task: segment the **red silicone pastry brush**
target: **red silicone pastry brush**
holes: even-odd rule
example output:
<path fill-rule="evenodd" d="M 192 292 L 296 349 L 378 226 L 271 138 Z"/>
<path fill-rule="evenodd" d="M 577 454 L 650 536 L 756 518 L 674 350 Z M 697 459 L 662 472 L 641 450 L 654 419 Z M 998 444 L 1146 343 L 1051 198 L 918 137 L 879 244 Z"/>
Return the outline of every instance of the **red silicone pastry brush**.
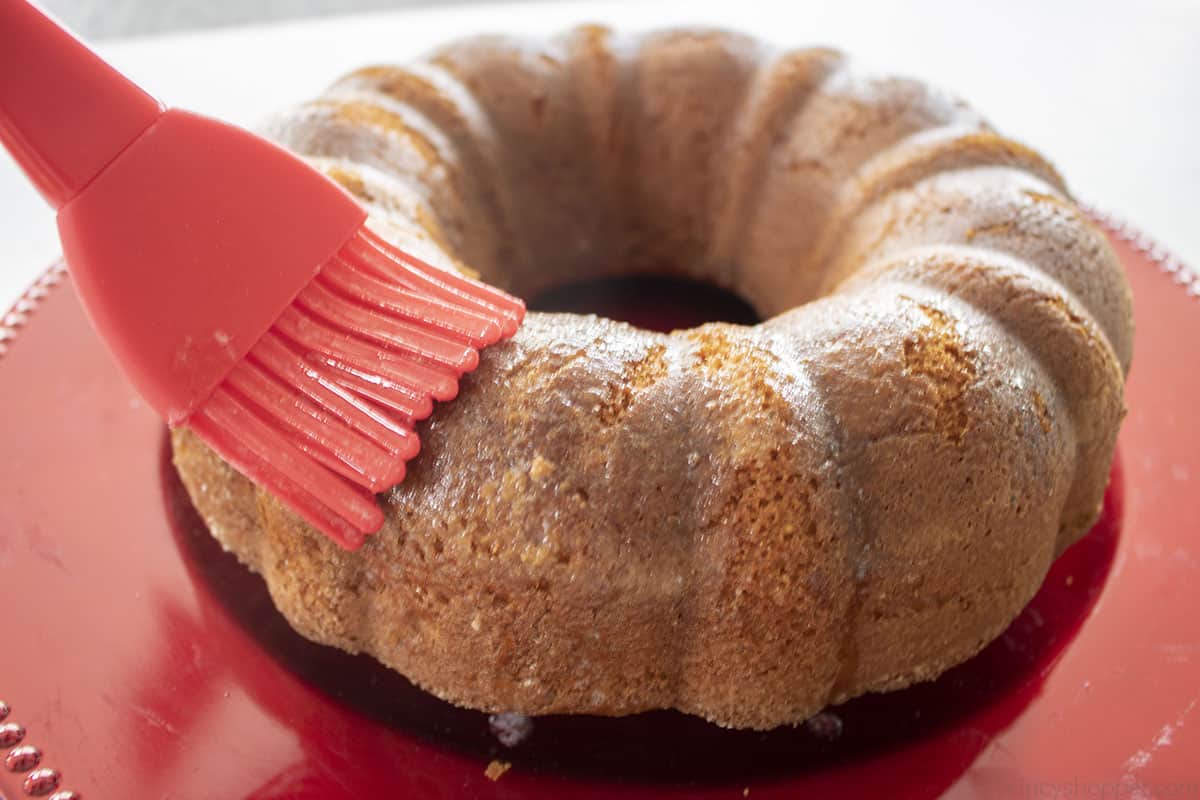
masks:
<path fill-rule="evenodd" d="M 346 548 L 357 548 L 384 520 L 373 495 L 399 482 L 420 445 L 413 424 L 430 414 L 433 401 L 455 398 L 460 376 L 478 365 L 478 350 L 513 334 L 525 315 L 522 302 L 480 283 L 432 267 L 395 248 L 363 227 L 367 215 L 349 195 L 297 157 L 250 133 L 185 111 L 165 108 L 24 0 L 0 0 L 0 137 L 56 212 L 67 266 L 94 325 L 141 396 L 172 426 L 187 425 L 228 461 Z"/>

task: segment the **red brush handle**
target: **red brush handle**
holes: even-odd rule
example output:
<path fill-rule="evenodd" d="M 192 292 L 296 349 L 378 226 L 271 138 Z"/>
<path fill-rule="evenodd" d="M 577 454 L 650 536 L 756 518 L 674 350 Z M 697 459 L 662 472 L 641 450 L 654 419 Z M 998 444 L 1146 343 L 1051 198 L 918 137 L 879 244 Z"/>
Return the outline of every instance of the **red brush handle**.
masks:
<path fill-rule="evenodd" d="M 158 101 L 112 68 L 73 36 L 25 0 L 0 0 L 0 139 L 50 204 L 59 209 L 81 191 L 97 174 L 163 114 L 164 109 Z"/>

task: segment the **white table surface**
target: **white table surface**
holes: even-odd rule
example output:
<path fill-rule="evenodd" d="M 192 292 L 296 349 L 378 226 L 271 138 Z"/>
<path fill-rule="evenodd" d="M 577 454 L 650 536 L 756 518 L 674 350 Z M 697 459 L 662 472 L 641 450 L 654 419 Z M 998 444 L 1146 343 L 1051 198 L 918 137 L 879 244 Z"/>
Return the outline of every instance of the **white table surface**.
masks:
<path fill-rule="evenodd" d="M 842 0 L 827 3 L 702 1 L 687 3 L 586 2 L 458 5 L 102 43 L 99 51 L 167 102 L 251 126 L 266 113 L 311 96 L 342 73 L 365 63 L 407 60 L 451 37 L 481 31 L 548 33 L 579 22 L 597 21 L 632 30 L 673 23 L 704 23 L 736 27 L 782 44 L 830 44 L 852 53 L 872 67 L 929 80 L 966 97 L 1004 132 L 1038 148 L 1058 165 L 1078 197 L 1140 226 L 1191 265 L 1200 266 L 1200 3 L 1190 0 L 1143 0 L 1137 4 L 1098 0 L 1020 0 L 983 4 L 946 0 Z M 57 252 L 52 215 L 8 159 L 0 153 L 0 306 L 7 306 Z"/>

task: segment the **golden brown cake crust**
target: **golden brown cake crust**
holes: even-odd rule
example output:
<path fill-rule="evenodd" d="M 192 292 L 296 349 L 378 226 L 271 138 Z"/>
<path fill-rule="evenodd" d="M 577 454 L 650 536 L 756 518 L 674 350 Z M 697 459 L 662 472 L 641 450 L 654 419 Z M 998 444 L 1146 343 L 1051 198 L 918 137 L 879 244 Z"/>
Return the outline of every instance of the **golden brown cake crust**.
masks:
<path fill-rule="evenodd" d="M 1114 255 L 1040 155 L 999 136 L 963 104 L 911 81 L 862 75 L 828 49 L 779 53 L 735 33 L 672 30 L 630 39 L 583 27 L 544 43 L 489 37 L 451 44 L 418 66 L 365 68 L 272 124 L 274 137 L 324 168 L 371 207 L 375 226 L 403 246 L 445 268 L 467 268 L 523 294 L 566 280 L 669 267 L 741 292 L 769 321 L 753 328 L 716 324 L 663 336 L 595 317 L 533 313 L 513 340 L 488 350 L 455 401 L 440 405 L 422 431 L 423 449 L 403 483 L 380 497 L 388 522 L 358 553 L 344 552 L 240 476 L 185 430 L 174 434 L 175 462 L 196 506 L 222 544 L 263 576 L 281 613 L 306 637 L 354 652 L 367 652 L 450 702 L 488 710 L 613 714 L 672 707 L 730 726 L 766 728 L 803 719 L 829 703 L 934 677 L 993 639 L 1034 594 L 1054 557 L 1086 530 L 1099 510 L 1123 403 L 1132 332 L 1128 290 Z"/>

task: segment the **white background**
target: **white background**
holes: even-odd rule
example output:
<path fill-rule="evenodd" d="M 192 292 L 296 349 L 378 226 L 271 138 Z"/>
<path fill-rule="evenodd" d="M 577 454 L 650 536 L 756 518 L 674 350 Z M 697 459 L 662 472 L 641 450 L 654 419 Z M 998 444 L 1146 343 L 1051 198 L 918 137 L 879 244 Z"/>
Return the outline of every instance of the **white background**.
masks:
<path fill-rule="evenodd" d="M 966 97 L 1002 131 L 1036 147 L 1056 163 L 1079 198 L 1133 222 L 1194 266 L 1200 266 L 1200 1 L 1182 0 L 1036 2 L 1025 0 L 979 5 L 961 0 L 845 0 L 821 4 L 724 1 L 688 3 L 607 3 L 459 4 L 125 40 L 101 40 L 96 49 L 165 101 L 251 126 L 268 112 L 310 97 L 343 72 L 366 63 L 409 60 L 445 39 L 480 31 L 547 33 L 584 21 L 600 21 L 631 30 L 672 23 L 706 23 L 736 27 L 782 44 L 829 44 L 853 53 L 873 68 L 924 78 Z M 6 306 L 57 252 L 52 216 L 10 161 L 0 154 L 0 305 Z"/>
<path fill-rule="evenodd" d="M 465 0 L 34 0 L 69 24 L 77 33 L 90 39 L 153 34 L 188 29 L 227 26 L 311 16 L 333 15 L 431 5 L 448 6 Z"/>

